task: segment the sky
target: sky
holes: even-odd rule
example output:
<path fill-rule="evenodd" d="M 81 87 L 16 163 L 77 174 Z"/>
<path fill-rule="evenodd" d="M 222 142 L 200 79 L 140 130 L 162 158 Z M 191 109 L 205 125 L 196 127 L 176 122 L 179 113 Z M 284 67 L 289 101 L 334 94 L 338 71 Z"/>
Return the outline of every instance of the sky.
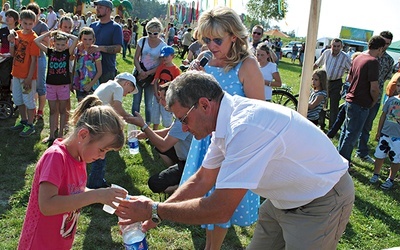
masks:
<path fill-rule="evenodd" d="M 339 36 L 341 26 L 345 26 L 374 31 L 374 35 L 378 35 L 381 31 L 388 30 L 393 33 L 393 41 L 400 41 L 400 27 L 399 0 L 380 0 L 376 1 L 368 0 L 322 0 L 318 33 L 317 37 L 335 37 Z M 294 30 L 297 37 L 305 37 L 307 33 L 311 0 L 286 0 L 288 5 L 288 11 L 285 19 L 279 22 L 271 22 L 271 26 L 276 24 L 284 31 L 289 32 Z M 239 14 L 243 12 L 243 8 L 242 3 L 246 4 L 247 0 L 234 0 L 234 5 L 232 6 Z"/>
<path fill-rule="evenodd" d="M 399 8 L 400 0 L 380 0 L 376 1 L 370 0 L 319 0 L 322 2 L 321 7 L 318 33 L 317 37 L 339 37 L 341 26 L 344 26 L 375 31 L 373 35 L 378 35 L 381 31 L 388 30 L 394 34 L 393 42 L 400 40 L 400 17 Z M 311 0 L 286 0 L 288 7 L 288 11 L 284 20 L 277 22 L 271 20 L 271 26 L 278 25 L 282 31 L 289 32 L 294 31 L 297 37 L 305 37 L 307 33 Z M 200 0 L 204 8 L 207 2 L 210 7 L 214 4 L 221 5 L 232 3 L 232 8 L 236 10 L 239 14 L 246 13 L 246 4 L 248 0 Z M 188 2 L 198 1 L 196 0 L 181 0 Z M 169 0 L 159 0 L 166 3 Z"/>

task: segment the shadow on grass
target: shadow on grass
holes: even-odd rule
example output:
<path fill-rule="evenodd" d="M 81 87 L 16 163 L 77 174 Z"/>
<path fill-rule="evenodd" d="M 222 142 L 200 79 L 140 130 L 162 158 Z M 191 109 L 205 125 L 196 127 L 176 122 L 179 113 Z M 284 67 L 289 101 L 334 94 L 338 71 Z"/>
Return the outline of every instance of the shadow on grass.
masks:
<path fill-rule="evenodd" d="M 13 126 L 18 119 L 15 115 L 11 118 L 0 121 L 1 126 L 0 133 L 1 142 L 0 145 L 0 173 L 1 171 L 0 180 L 0 215 L 4 213 L 13 206 L 24 207 L 28 203 L 31 185 L 32 176 L 27 174 L 27 168 L 31 165 L 36 165 L 36 164 L 43 149 L 34 147 L 40 139 L 40 134 L 43 129 L 43 122 L 38 122 L 36 125 L 36 133 L 26 138 L 21 138 L 18 134 L 19 132 L 10 131 L 9 128 Z M 29 179 L 27 183 L 25 181 Z"/>

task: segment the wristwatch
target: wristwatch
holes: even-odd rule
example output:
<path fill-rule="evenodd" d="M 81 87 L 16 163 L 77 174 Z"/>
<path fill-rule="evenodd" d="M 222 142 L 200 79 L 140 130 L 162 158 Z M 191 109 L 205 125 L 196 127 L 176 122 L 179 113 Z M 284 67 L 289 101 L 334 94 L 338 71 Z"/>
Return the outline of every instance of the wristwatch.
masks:
<path fill-rule="evenodd" d="M 158 202 L 154 202 L 152 205 L 152 215 L 151 219 L 154 223 L 159 224 L 161 221 L 160 217 L 158 215 L 158 204 L 159 204 Z"/>
<path fill-rule="evenodd" d="M 141 130 L 143 133 L 145 129 L 148 128 L 148 124 L 146 122 L 141 128 Z"/>

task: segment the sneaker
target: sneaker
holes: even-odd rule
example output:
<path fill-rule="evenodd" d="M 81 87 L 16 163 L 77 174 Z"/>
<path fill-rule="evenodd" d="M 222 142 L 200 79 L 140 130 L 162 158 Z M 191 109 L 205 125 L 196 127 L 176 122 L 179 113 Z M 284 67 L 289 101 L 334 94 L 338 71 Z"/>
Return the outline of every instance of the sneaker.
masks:
<path fill-rule="evenodd" d="M 369 182 L 371 183 L 375 183 L 379 181 L 379 175 L 375 174 L 370 178 Z"/>
<path fill-rule="evenodd" d="M 26 122 L 19 122 L 13 126 L 9 128 L 11 131 L 22 131 L 26 125 Z"/>
<path fill-rule="evenodd" d="M 25 125 L 25 126 L 22 132 L 19 133 L 20 137 L 28 137 L 36 132 L 34 126 L 32 125 Z"/>
<path fill-rule="evenodd" d="M 357 156 L 358 157 L 362 160 L 361 161 L 373 164 L 375 163 L 375 161 L 371 156 L 367 155 L 363 157 Z"/>
<path fill-rule="evenodd" d="M 381 184 L 380 187 L 385 190 L 388 190 L 392 188 L 394 184 L 393 181 L 392 182 L 389 178 L 384 182 L 386 183 Z"/>

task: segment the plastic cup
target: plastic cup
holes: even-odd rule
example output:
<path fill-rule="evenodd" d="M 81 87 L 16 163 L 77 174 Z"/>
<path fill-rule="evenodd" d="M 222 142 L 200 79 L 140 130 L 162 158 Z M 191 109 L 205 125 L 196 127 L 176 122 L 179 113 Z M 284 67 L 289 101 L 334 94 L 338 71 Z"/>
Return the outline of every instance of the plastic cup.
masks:
<path fill-rule="evenodd" d="M 114 213 L 116 209 L 115 209 L 112 207 L 106 204 L 104 204 L 103 209 L 106 212 L 110 214 L 114 214 Z M 115 184 L 111 184 L 111 188 L 117 188 L 127 191 L 126 189 L 120 186 Z M 114 202 L 112 203 L 116 206 L 120 205 L 118 204 L 120 203 Z"/>

